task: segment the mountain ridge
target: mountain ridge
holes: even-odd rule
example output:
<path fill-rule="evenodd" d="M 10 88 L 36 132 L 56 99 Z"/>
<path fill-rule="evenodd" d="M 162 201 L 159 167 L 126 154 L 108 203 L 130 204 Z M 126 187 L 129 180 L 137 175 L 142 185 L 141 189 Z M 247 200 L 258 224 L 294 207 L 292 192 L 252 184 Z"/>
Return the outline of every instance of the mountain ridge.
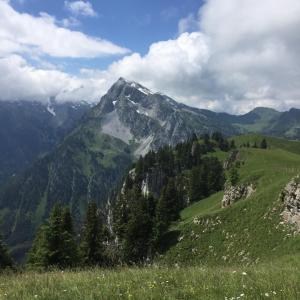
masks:
<path fill-rule="evenodd" d="M 36 229 L 47 217 L 54 203 L 58 202 L 69 206 L 77 222 L 81 222 L 88 202 L 95 201 L 102 207 L 113 192 L 113 188 L 120 183 L 123 175 L 138 156 L 146 154 L 150 150 L 157 150 L 165 145 L 173 146 L 188 139 L 195 134 L 199 136 L 206 133 L 211 134 L 217 130 L 228 136 L 232 136 L 259 130 L 266 134 L 272 130 L 275 134 L 279 132 L 281 136 L 285 136 L 286 132 L 284 127 L 280 126 L 280 117 L 287 118 L 290 113 L 294 115 L 294 123 L 297 127 L 297 120 L 299 110 L 295 109 L 291 112 L 279 113 L 275 127 L 269 126 L 270 122 L 278 112 L 267 108 L 259 108 L 245 115 L 238 116 L 190 107 L 177 102 L 171 98 L 160 93 L 154 93 L 137 83 L 120 78 L 101 99 L 99 103 L 84 113 L 75 127 L 64 136 L 61 142 L 51 152 L 40 159 L 29 169 L 12 179 L 4 186 L 0 187 L 0 219 L 3 223 L 2 227 L 7 241 L 14 249 L 16 256 L 20 255 L 30 244 Z M 53 112 L 49 106 L 48 114 L 53 116 Z M 255 128 L 257 118 L 257 114 L 260 122 Z M 279 131 L 276 126 L 284 130 Z M 268 117 L 265 122 L 266 113 Z"/>

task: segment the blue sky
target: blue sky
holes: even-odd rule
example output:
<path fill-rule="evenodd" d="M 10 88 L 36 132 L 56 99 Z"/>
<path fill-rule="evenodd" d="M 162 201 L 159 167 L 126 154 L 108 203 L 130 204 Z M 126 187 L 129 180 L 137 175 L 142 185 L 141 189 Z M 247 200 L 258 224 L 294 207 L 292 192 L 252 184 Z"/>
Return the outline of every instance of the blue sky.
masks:
<path fill-rule="evenodd" d="M 178 101 L 196 107 L 232 113 L 244 113 L 258 106 L 272 107 L 279 110 L 286 110 L 292 107 L 300 107 L 300 42 L 299 38 L 300 18 L 300 0 L 154 0 L 150 1 L 134 0 L 0 0 L 0 100 L 22 100 L 47 102 L 53 96 L 58 101 L 82 101 L 98 102 L 112 84 L 120 77 L 136 81 L 155 91 L 163 92 Z"/>
<path fill-rule="evenodd" d="M 91 0 L 90 2 L 97 15 L 96 17 L 76 16 L 80 24 L 71 28 L 80 31 L 88 35 L 106 39 L 116 44 L 129 49 L 133 52 L 137 52 L 143 55 L 147 53 L 150 45 L 158 41 L 172 39 L 178 37 L 178 24 L 179 20 L 189 15 L 197 12 L 202 3 L 202 0 L 154 0 L 150 1 L 132 0 L 121 0 L 99 1 Z M 14 0 L 10 2 L 17 11 L 27 13 L 38 17 L 42 11 L 50 15 L 55 16 L 59 21 L 72 15 L 64 5 L 64 1 L 42 0 Z M 81 68 L 105 68 L 117 58 L 115 57 L 105 57 L 90 59 L 74 59 L 48 57 L 47 59 L 53 63 L 59 63 L 63 62 L 67 71 L 75 73 Z"/>

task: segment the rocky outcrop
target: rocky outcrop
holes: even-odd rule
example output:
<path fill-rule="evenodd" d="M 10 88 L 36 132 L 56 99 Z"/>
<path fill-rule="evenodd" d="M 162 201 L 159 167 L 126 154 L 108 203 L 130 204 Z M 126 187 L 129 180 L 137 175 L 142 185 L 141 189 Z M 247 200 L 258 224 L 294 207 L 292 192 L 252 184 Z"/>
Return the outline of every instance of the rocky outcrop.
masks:
<path fill-rule="evenodd" d="M 223 168 L 226 170 L 230 169 L 238 159 L 239 157 L 239 152 L 238 150 L 234 150 L 232 151 L 231 151 L 227 159 L 224 161 Z"/>
<path fill-rule="evenodd" d="M 289 182 L 281 193 L 280 197 L 284 204 L 284 210 L 282 214 L 283 219 L 287 223 L 293 224 L 298 232 L 300 232 L 300 176 L 298 176 L 294 178 Z"/>
<path fill-rule="evenodd" d="M 255 188 L 253 184 L 245 185 L 247 184 L 241 184 L 243 185 L 231 186 L 226 188 L 224 194 L 222 201 L 222 208 L 228 207 L 229 206 L 238 201 L 242 199 L 245 199 L 249 197 L 255 192 Z"/>

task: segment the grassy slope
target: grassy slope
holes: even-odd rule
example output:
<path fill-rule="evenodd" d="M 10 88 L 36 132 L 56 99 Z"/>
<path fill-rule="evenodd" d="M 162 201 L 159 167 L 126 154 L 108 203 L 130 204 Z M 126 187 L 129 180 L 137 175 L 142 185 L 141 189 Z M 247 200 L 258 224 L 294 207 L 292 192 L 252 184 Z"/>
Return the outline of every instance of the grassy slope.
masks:
<path fill-rule="evenodd" d="M 161 267 L 133 268 L 123 268 L 115 270 L 103 270 L 99 269 L 77 272 L 56 272 L 43 274 L 29 273 L 17 275 L 8 275 L 0 277 L 0 299 L 31 299 L 35 298 L 42 299 L 267 299 L 300 299 L 299 279 L 300 275 L 300 237 L 291 235 L 291 227 L 281 225 L 280 213 L 283 205 L 277 200 L 280 191 L 293 176 L 300 172 L 300 143 L 290 142 L 268 138 L 270 149 L 266 150 L 241 148 L 240 159 L 244 162 L 240 169 L 241 181 L 255 181 L 258 190 L 248 199 L 241 201 L 226 209 L 220 209 L 222 192 L 196 203 L 182 211 L 180 223 L 172 225 L 171 231 L 184 238 L 172 246 L 159 260 Z M 260 136 L 236 137 L 237 144 L 247 141 L 261 140 Z M 223 153 L 216 153 L 217 156 L 224 157 Z"/>
<path fill-rule="evenodd" d="M 194 265 L 233 265 L 240 264 L 247 265 L 278 258 L 284 255 L 295 255 L 300 252 L 300 235 L 294 237 L 292 228 L 282 224 L 280 214 L 283 209 L 282 203 L 278 200 L 279 193 L 290 179 L 300 172 L 300 153 L 300 143 L 268 138 L 270 149 L 266 150 L 247 148 L 240 149 L 240 158 L 243 163 L 239 171 L 242 182 L 254 182 L 257 186 L 256 191 L 249 199 L 241 201 L 226 209 L 220 209 L 222 193 L 218 193 L 187 208 L 182 213 L 182 220 L 176 227 L 172 227 L 173 233 L 176 232 L 178 237 L 181 241 L 172 246 L 159 261 L 169 264 Z M 237 145 L 248 141 L 261 140 L 261 136 L 236 137 Z"/>

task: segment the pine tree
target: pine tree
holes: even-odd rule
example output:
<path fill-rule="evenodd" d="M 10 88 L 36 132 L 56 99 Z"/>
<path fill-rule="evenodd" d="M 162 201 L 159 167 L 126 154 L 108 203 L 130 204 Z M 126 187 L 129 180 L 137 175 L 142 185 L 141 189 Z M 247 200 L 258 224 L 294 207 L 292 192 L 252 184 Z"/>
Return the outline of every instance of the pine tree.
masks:
<path fill-rule="evenodd" d="M 207 184 L 207 173 L 204 169 L 203 165 L 199 166 L 197 166 L 192 168 L 190 172 L 189 179 L 189 191 L 188 189 L 189 198 L 190 202 L 198 201 L 205 197 L 206 197 L 207 193 L 208 193 Z"/>
<path fill-rule="evenodd" d="M 267 149 L 267 142 L 265 138 L 264 137 L 260 144 L 260 148 L 263 149 Z"/>
<path fill-rule="evenodd" d="M 75 233 L 73 225 L 73 220 L 71 215 L 70 210 L 67 206 L 63 211 L 62 216 L 62 235 L 64 240 L 62 244 L 62 248 L 63 266 L 75 266 L 79 264 L 79 256 L 77 244 L 74 237 L 75 237 Z"/>
<path fill-rule="evenodd" d="M 46 224 L 42 225 L 39 229 L 37 233 L 28 257 L 28 264 L 32 266 L 46 268 L 53 267 L 64 268 L 76 266 L 78 263 L 78 252 L 76 243 L 74 237 L 73 224 L 71 215 L 69 209 L 64 209 L 60 204 L 56 204 L 53 208 Z"/>
<path fill-rule="evenodd" d="M 13 266 L 13 262 L 11 257 L 10 256 L 7 248 L 6 245 L 5 246 L 3 242 L 0 234 L 0 270 L 5 268 L 7 267 L 11 267 Z"/>
<path fill-rule="evenodd" d="M 236 167 L 232 167 L 229 172 L 229 181 L 232 186 L 234 186 L 238 183 L 239 179 L 239 175 Z"/>
<path fill-rule="evenodd" d="M 83 264 L 91 266 L 94 265 L 105 265 L 105 258 L 104 235 L 104 227 L 101 219 L 98 213 L 97 206 L 95 202 L 89 202 L 87 209 L 85 222 L 83 230 L 82 238 L 80 248 L 81 255 Z"/>
<path fill-rule="evenodd" d="M 236 141 L 232 140 L 231 139 L 230 146 L 231 149 L 235 149 L 236 147 L 235 142 Z"/>
<path fill-rule="evenodd" d="M 155 240 L 157 244 L 171 223 L 179 218 L 179 213 L 182 208 L 182 200 L 179 196 L 176 189 L 174 179 L 170 178 L 167 184 L 163 189 L 160 197 L 158 201 L 156 209 L 155 228 Z"/>
<path fill-rule="evenodd" d="M 153 218 L 151 214 L 153 214 L 153 210 L 155 209 L 153 199 L 152 197 L 148 198 L 144 197 L 136 190 L 131 193 L 132 198 L 130 202 L 130 211 L 129 220 L 126 225 L 126 229 L 122 246 L 124 260 L 128 263 L 138 263 L 144 261 L 147 257 L 151 256 L 152 245 L 153 239 Z"/>

